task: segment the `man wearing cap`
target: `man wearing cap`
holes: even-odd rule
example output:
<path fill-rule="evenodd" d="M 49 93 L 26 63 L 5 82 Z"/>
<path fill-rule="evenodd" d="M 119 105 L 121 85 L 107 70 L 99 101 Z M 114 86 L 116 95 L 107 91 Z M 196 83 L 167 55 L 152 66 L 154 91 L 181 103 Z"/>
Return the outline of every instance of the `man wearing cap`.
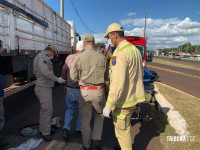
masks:
<path fill-rule="evenodd" d="M 110 113 L 112 110 L 113 121 L 115 128 L 115 134 L 122 150 L 132 150 L 132 142 L 133 142 L 131 130 L 131 118 L 134 108 L 136 104 L 145 100 L 144 92 L 143 79 L 143 72 L 142 59 L 141 55 L 139 51 L 136 47 L 125 40 L 124 35 L 124 30 L 118 23 L 113 23 L 108 26 L 106 33 L 103 37 L 110 39 L 112 43 L 116 48 L 111 58 L 111 62 L 110 89 L 108 97 L 106 103 L 106 105 L 103 111 L 103 115 L 106 117 L 110 117 Z"/>
<path fill-rule="evenodd" d="M 44 141 L 48 142 L 52 141 L 52 138 L 50 134 L 51 126 L 51 119 L 53 111 L 52 98 L 52 87 L 54 87 L 54 82 L 57 82 L 61 84 L 66 82 L 65 81 L 65 80 L 60 77 L 59 78 L 55 76 L 53 70 L 53 66 L 51 60 L 49 60 L 53 58 L 56 51 L 56 49 L 53 45 L 49 45 L 34 58 L 33 71 L 37 79 L 35 83 L 35 93 L 38 98 L 40 102 L 40 108 L 39 129 L 42 134 L 42 137 Z"/>
<path fill-rule="evenodd" d="M 69 138 L 70 124 L 73 117 L 73 113 L 75 112 L 77 106 L 78 106 L 80 99 L 80 88 L 78 84 L 78 82 L 76 79 L 75 81 L 70 78 L 70 72 L 71 64 L 75 57 L 83 51 L 83 41 L 78 41 L 76 45 L 76 53 L 70 55 L 66 58 L 65 63 L 62 69 L 62 77 L 67 81 L 65 87 L 64 91 L 66 92 L 66 98 L 65 98 L 67 109 L 65 113 L 65 116 L 63 130 L 63 138 L 67 140 L 69 140 Z M 81 124 L 80 115 L 78 115 L 76 126 L 76 137 L 79 137 L 81 134 Z"/>
<path fill-rule="evenodd" d="M 91 148 L 94 149 L 101 149 L 101 140 L 103 125 L 103 119 L 104 121 L 103 114 L 102 116 L 104 105 L 105 107 L 104 90 L 105 74 L 106 66 L 105 57 L 101 54 L 95 51 L 94 46 L 95 48 L 95 41 L 93 35 L 89 34 L 87 34 L 86 36 L 85 34 L 83 41 L 84 49 L 85 51 L 75 57 L 74 61 L 72 63 L 70 71 L 70 75 L 73 80 L 79 80 L 79 83 L 81 91 L 81 96 L 79 108 L 80 113 L 81 117 L 81 128 L 83 145 L 86 150 Z M 94 116 L 94 125 L 92 130 L 90 124 L 92 116 L 93 114 Z"/>

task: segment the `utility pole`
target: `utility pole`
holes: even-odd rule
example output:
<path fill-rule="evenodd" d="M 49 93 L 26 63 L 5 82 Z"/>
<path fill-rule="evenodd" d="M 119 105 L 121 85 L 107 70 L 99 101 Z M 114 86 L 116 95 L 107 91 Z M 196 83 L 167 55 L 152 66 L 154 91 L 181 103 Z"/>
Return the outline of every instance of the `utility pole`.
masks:
<path fill-rule="evenodd" d="M 145 19 L 144 32 L 144 38 L 146 38 L 146 21 L 147 13 L 147 9 L 143 9 L 145 10 Z"/>
<path fill-rule="evenodd" d="M 64 17 L 64 0 L 60 0 L 60 15 L 63 19 Z"/>
<path fill-rule="evenodd" d="M 195 48 L 196 54 L 197 52 L 197 46 L 199 45 L 196 45 Z"/>

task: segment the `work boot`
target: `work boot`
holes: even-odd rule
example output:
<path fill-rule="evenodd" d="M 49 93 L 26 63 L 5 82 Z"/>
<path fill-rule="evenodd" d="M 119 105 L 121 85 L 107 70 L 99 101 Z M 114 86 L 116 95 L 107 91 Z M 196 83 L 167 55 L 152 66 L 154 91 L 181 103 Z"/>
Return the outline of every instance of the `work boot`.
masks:
<path fill-rule="evenodd" d="M 101 141 L 99 140 L 92 140 L 91 147 L 91 149 L 97 150 L 101 150 Z"/>
<path fill-rule="evenodd" d="M 64 128 L 63 131 L 63 137 L 66 141 L 70 141 L 70 137 L 69 130 Z"/>
<path fill-rule="evenodd" d="M 49 133 L 49 135 L 42 135 L 42 139 L 47 142 L 51 142 L 52 141 L 52 137 Z"/>
<path fill-rule="evenodd" d="M 50 135 L 51 135 L 55 134 L 57 130 L 56 128 L 52 128 L 51 126 Z M 42 132 L 39 132 L 40 135 L 42 135 Z"/>
<path fill-rule="evenodd" d="M 75 138 L 78 138 L 82 136 L 82 135 L 81 131 L 76 131 L 75 136 Z"/>

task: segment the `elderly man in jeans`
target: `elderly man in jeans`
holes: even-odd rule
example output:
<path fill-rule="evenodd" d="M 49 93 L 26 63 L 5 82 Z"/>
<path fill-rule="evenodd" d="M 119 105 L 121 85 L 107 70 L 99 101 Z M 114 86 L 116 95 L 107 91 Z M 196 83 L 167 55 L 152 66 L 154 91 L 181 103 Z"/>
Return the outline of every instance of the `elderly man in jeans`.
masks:
<path fill-rule="evenodd" d="M 65 85 L 66 99 L 65 98 L 66 102 L 67 109 L 65 113 L 65 116 L 63 130 L 63 138 L 68 141 L 70 140 L 70 134 L 69 136 L 70 128 L 70 124 L 73 117 L 73 113 L 74 113 L 79 103 L 80 97 L 80 88 L 77 80 L 75 81 L 70 78 L 70 67 L 73 60 L 79 53 L 83 51 L 83 41 L 78 41 L 76 45 L 76 53 L 74 54 L 69 55 L 66 59 L 65 63 L 62 69 L 62 77 L 67 80 L 66 87 Z M 76 127 L 76 137 L 80 137 L 81 135 L 81 124 L 80 115 L 78 115 Z"/>

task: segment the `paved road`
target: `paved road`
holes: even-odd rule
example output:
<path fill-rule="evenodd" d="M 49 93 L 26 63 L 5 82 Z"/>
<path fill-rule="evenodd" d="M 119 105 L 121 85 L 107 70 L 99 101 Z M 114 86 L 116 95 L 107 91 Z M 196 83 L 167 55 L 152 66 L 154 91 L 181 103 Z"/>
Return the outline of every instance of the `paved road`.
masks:
<path fill-rule="evenodd" d="M 161 82 L 168 85 L 180 90 L 184 92 L 197 97 L 200 98 L 200 91 L 199 93 L 200 85 L 200 71 L 190 69 L 182 68 L 174 66 L 169 66 L 152 62 L 151 62 L 147 64 L 147 68 L 156 71 L 159 76 L 159 78 L 160 82 Z M 199 65 L 195 64 L 194 65 L 190 63 L 191 67 L 196 68 L 194 67 L 199 67 Z M 182 63 L 181 61 L 177 60 L 173 60 L 175 61 L 179 61 L 177 62 Z"/>
<path fill-rule="evenodd" d="M 20 128 L 26 125 L 33 124 L 38 122 L 39 112 L 39 103 L 35 96 L 33 91 L 33 87 L 31 87 L 17 94 L 7 97 L 4 102 L 5 106 L 6 123 L 3 129 L 0 133 L 0 135 L 8 140 L 10 144 L 6 149 L 19 146 L 22 143 L 26 141 L 31 138 L 40 138 L 40 135 L 38 134 L 34 136 L 29 136 L 25 137 L 20 134 L 19 129 Z M 132 128 L 135 138 L 133 146 L 134 150 L 163 150 L 162 146 L 160 142 L 159 136 L 161 131 L 158 128 L 154 123 L 154 118 L 151 113 L 151 107 L 149 102 L 143 103 L 141 108 L 142 110 L 142 117 L 145 118 L 142 126 L 138 121 L 133 120 L 132 124 L 133 126 Z M 57 131 L 53 137 L 55 139 L 50 143 L 42 142 L 37 148 L 37 150 L 77 150 L 82 149 L 81 138 L 78 139 L 74 138 L 69 142 L 65 142 L 62 138 L 62 130 L 60 127 Z M 104 122 L 104 126 L 102 138 L 103 150 L 112 150 L 117 143 L 114 133 L 113 125 L 111 119 L 106 118 Z M 64 95 L 62 91 L 63 87 L 60 85 L 55 87 L 53 91 L 54 105 L 54 116 L 59 116 L 63 117 L 65 110 Z M 71 135 L 73 138 L 74 132 L 74 125 L 75 121 L 73 121 L 71 125 L 73 129 L 72 130 Z M 34 126 L 32 127 L 38 129 L 38 126 Z"/>
<path fill-rule="evenodd" d="M 156 57 L 159 58 L 167 60 L 177 62 L 175 61 L 180 61 L 185 64 L 191 64 L 196 65 L 200 65 L 200 60 L 198 59 L 182 58 L 181 60 L 175 60 L 169 57 L 165 56 L 156 56 L 155 59 Z"/>

